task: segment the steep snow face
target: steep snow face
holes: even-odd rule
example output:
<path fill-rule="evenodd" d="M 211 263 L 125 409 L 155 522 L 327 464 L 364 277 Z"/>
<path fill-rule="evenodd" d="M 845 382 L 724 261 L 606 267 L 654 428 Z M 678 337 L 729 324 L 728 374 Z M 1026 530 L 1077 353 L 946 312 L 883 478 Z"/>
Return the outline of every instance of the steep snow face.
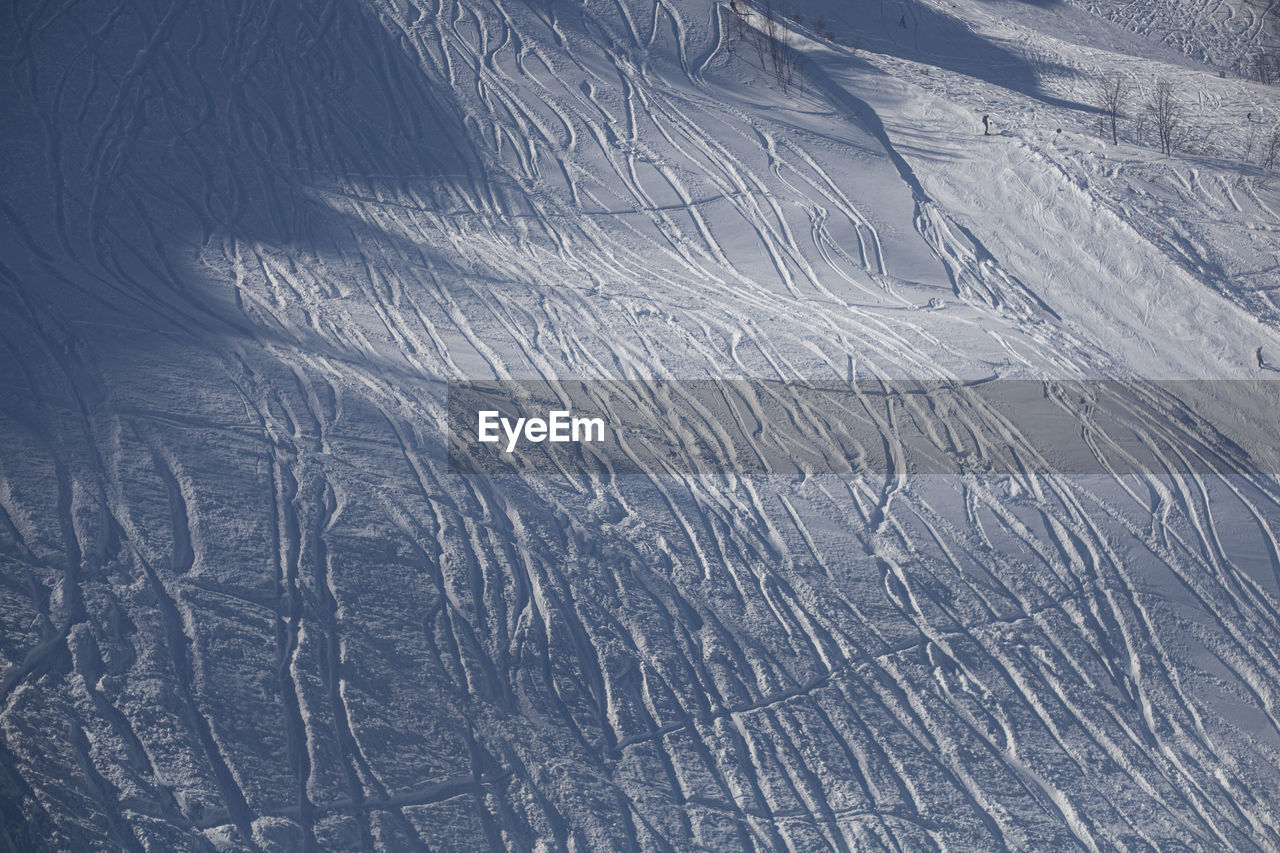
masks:
<path fill-rule="evenodd" d="M 4 662 L 0 786 L 4 833 L 16 849 L 1270 849 L 1280 846 L 1280 486 L 1245 458 L 1276 456 L 1270 441 L 1232 442 L 1186 412 L 1211 400 L 1151 398 L 1148 438 L 1162 449 L 1170 422 L 1195 434 L 1216 475 L 1169 452 L 1160 476 L 1068 477 L 1019 468 L 955 477 L 613 476 L 495 480 L 449 474 L 444 456 L 445 382 L 465 378 L 1014 378 L 1176 377 L 1268 379 L 1280 360 L 1280 193 L 1257 160 L 1280 110 L 1277 91 L 1198 65 L 1262 43 L 1261 20 L 1174 3 L 866 2 L 774 5 L 780 64 L 756 34 L 770 28 L 765 3 L 398 1 L 392 3 L 27 5 L 7 11 L 0 350 L 0 651 Z M 1161 78 L 1174 82 L 1188 132 L 1174 157 L 1158 156 L 1140 106 Z M 1099 137 L 1094 82 L 1119 73 L 1131 91 L 1118 147 Z M 1261 385 L 1236 402 L 1241 424 L 1278 405 Z M 945 436 L 954 411 L 912 409 Z M 1107 441 L 1081 405 L 1079 430 Z M 795 412 L 817 430 L 827 413 Z"/>
<path fill-rule="evenodd" d="M 1070 4 L 1113 22 L 1151 41 L 1169 46 L 1200 62 L 1246 75 L 1259 47 L 1275 47 L 1280 30 L 1276 27 L 1275 11 L 1270 3 L 1257 0 L 1194 0 L 1190 2 L 1170 3 L 1163 0 L 1139 0 L 1130 3 L 1116 4 L 1094 0 L 1069 0 Z"/>

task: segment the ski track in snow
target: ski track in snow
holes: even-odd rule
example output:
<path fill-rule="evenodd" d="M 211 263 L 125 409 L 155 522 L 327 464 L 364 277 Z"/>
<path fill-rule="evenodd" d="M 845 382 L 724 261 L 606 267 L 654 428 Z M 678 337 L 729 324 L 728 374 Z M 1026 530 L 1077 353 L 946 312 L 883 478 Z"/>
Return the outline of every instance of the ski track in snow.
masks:
<path fill-rule="evenodd" d="M 959 477 L 600 476 L 502 481 L 448 474 L 442 437 L 448 379 L 672 378 L 863 378 L 1179 376 L 1267 379 L 1254 348 L 1280 361 L 1276 189 L 1215 155 L 1166 158 L 1096 140 L 1087 75 L 1159 67 L 1200 92 L 1196 116 L 1280 108 L 1274 92 L 1206 71 L 1264 35 L 1255 9 L 1222 3 L 1070 3 L 1076 14 L 1108 17 L 1107 44 L 1073 40 L 1072 17 L 1055 32 L 1017 4 L 865 3 L 828 13 L 831 40 L 810 29 L 820 4 L 800 2 L 788 36 L 804 58 L 800 85 L 782 94 L 723 5 L 654 1 L 525 4 L 506 0 L 261 5 L 232 3 L 20 4 L 3 23 L 12 126 L 5 134 L 0 520 L 3 691 L 0 814 L 16 849 L 914 849 L 1271 850 L 1280 844 L 1280 483 L 1251 473 L 1242 449 L 1184 416 L 1183 403 L 1155 389 L 1130 413 L 1156 447 L 1192 448 L 1223 474 L 1169 453 L 1163 476 L 1073 477 L 1035 474 L 1031 446 L 1006 423 L 1021 469 Z M 941 446 L 999 414 L 925 399 L 900 407 L 860 397 L 845 411 L 790 410 L 800 434 L 833 435 L 846 417 L 875 419 L 890 442 L 902 419 L 931 425 Z M 1183 62 L 1134 58 L 1149 40 L 1181 51 Z M 1110 440 L 1072 400 L 1062 404 L 1100 447 Z M 656 391 L 631 402 L 659 416 L 676 405 Z M 716 438 L 710 413 L 683 432 Z M 982 112 L 996 116 L 997 137 L 976 134 Z"/>

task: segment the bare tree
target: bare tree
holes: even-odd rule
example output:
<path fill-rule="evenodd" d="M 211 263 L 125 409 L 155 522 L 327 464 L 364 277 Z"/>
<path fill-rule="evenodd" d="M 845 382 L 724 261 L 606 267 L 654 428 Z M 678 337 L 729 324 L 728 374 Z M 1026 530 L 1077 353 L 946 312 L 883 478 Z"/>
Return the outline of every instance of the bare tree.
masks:
<path fill-rule="evenodd" d="M 753 42 L 756 50 L 760 65 L 762 69 L 766 69 L 766 47 L 768 36 L 766 31 L 755 27 Z M 767 22 L 771 22 L 773 14 L 772 3 L 766 0 L 762 12 Z M 772 23 L 766 23 L 766 28 L 770 28 Z"/>
<path fill-rule="evenodd" d="M 744 0 L 730 0 L 729 6 L 730 16 L 730 32 L 729 36 L 730 44 L 746 42 L 752 43 L 756 49 L 761 66 L 763 67 L 764 61 L 763 44 L 759 32 L 750 26 L 749 19 L 751 15 L 751 9 Z"/>
<path fill-rule="evenodd" d="M 1272 132 L 1268 141 L 1264 148 L 1261 160 L 1261 164 L 1264 168 L 1269 170 L 1274 168 L 1280 160 L 1280 126 L 1277 126 Z"/>
<path fill-rule="evenodd" d="M 1167 79 L 1161 79 L 1157 83 L 1146 108 L 1155 129 L 1162 153 L 1168 156 L 1176 149 L 1183 135 L 1182 108 L 1175 95 L 1172 84 Z"/>
<path fill-rule="evenodd" d="M 1104 121 L 1109 123 L 1113 144 L 1118 144 L 1118 134 L 1117 129 L 1118 119 L 1123 111 L 1128 92 L 1127 84 L 1119 74 L 1112 74 L 1100 79 L 1096 85 L 1095 94 L 1097 108 L 1101 111 Z"/>
<path fill-rule="evenodd" d="M 1259 49 L 1253 58 L 1252 69 L 1254 77 L 1261 83 L 1269 85 L 1273 82 L 1273 74 L 1275 62 L 1271 56 L 1269 56 L 1265 50 Z"/>
<path fill-rule="evenodd" d="M 772 0 L 765 0 L 761 9 L 763 20 L 763 27 L 758 32 L 756 48 L 761 60 L 762 68 L 771 69 L 784 93 L 794 80 L 799 62 L 797 51 L 789 43 L 788 30 L 773 4 Z M 766 66 L 766 54 L 768 62 Z"/>
<path fill-rule="evenodd" d="M 778 9 L 773 0 L 764 0 L 754 9 L 743 0 L 730 0 L 731 25 L 731 37 L 741 41 L 750 37 L 761 69 L 767 73 L 772 73 L 784 92 L 799 78 L 800 87 L 803 92 L 803 78 L 799 73 L 802 54 L 791 45 L 785 16 Z"/>

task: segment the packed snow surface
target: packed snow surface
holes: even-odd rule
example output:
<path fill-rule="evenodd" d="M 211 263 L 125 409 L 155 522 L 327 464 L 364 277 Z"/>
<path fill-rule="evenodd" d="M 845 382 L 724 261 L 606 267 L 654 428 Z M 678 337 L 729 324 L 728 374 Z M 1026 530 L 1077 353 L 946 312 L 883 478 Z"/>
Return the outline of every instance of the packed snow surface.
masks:
<path fill-rule="evenodd" d="M 0 135 L 0 820 L 7 849 L 200 850 L 1277 850 L 1280 846 L 1280 501 L 1275 444 L 1249 428 L 1278 402 L 1261 382 L 1197 439 L 1212 466 L 1171 454 L 1149 475 L 1071 476 L 1016 466 L 961 476 L 695 476 L 684 472 L 500 479 L 449 473 L 445 457 L 446 382 L 465 379 L 1251 379 L 1280 379 L 1280 184 L 1263 157 L 1280 115 L 1280 89 L 1240 78 L 1275 35 L 1263 4 L 1209 0 L 772 0 L 432 0 L 20 2 L 3 11 L 4 120 Z M 1179 149 L 1164 157 L 1141 105 L 1167 80 L 1183 112 Z M 1196 401 L 1151 397 L 1151 440 L 1215 407 L 1212 382 Z M 1127 85 L 1118 146 L 1100 126 L 1096 82 L 1115 74 Z M 964 412 L 912 410 L 944 436 Z M 838 429 L 831 412 L 795 410 L 806 429 Z M 1083 403 L 1067 415 L 1103 444 Z M 782 71 L 761 34 L 774 31 Z"/>

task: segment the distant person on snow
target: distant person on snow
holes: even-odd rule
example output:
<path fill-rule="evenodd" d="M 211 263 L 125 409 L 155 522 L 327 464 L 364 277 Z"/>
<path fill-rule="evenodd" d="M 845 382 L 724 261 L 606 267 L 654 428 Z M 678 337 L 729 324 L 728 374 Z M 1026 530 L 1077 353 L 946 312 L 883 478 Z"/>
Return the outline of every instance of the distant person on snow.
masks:
<path fill-rule="evenodd" d="M 984 135 L 990 135 L 989 129 L 990 127 L 989 119 L 989 115 L 985 115 L 982 117 L 982 121 L 984 129 Z"/>
<path fill-rule="evenodd" d="M 905 19 L 905 14 L 900 19 L 900 27 L 904 29 L 908 28 Z"/>

